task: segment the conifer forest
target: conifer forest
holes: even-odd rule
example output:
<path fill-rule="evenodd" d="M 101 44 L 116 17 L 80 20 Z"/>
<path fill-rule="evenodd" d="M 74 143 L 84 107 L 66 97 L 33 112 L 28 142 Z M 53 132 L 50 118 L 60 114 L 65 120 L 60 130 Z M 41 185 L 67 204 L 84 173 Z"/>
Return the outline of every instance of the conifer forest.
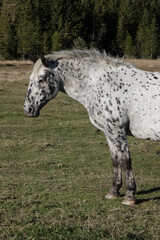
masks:
<path fill-rule="evenodd" d="M 156 58 L 160 56 L 160 0 L 0 0 L 0 59 L 26 59 L 59 50 L 75 48 L 92 48 L 105 49 L 110 55 L 143 58 Z"/>

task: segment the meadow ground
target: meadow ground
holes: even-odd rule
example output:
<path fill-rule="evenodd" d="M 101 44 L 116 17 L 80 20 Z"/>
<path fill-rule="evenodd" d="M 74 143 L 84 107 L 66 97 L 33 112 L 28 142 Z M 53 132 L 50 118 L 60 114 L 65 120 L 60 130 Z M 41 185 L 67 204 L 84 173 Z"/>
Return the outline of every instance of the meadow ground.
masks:
<path fill-rule="evenodd" d="M 31 62 L 0 62 L 0 181 L 0 240 L 62 240 L 66 239 L 85 240 L 160 240 L 160 143 L 136 139 L 132 137 L 128 137 L 133 164 L 138 187 L 138 203 L 135 207 L 122 206 L 123 197 L 116 200 L 107 200 L 103 197 L 107 194 L 112 182 L 112 166 L 108 147 L 103 134 L 91 125 L 86 110 L 79 104 L 63 94 L 59 94 L 56 98 L 44 107 L 39 118 L 27 118 L 23 112 L 23 105 L 32 66 Z M 134 64 L 140 68 L 152 71 L 160 71 L 160 60 L 131 60 Z M 124 187 L 121 193 L 125 193 Z"/>

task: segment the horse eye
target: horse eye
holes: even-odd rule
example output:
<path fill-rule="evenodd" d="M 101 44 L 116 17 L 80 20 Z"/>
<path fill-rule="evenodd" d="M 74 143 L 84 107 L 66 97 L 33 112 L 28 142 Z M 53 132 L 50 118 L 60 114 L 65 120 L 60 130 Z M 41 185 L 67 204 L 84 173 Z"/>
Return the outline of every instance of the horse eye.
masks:
<path fill-rule="evenodd" d="M 44 82 L 43 81 L 43 79 L 41 79 L 37 82 L 40 83 Z"/>

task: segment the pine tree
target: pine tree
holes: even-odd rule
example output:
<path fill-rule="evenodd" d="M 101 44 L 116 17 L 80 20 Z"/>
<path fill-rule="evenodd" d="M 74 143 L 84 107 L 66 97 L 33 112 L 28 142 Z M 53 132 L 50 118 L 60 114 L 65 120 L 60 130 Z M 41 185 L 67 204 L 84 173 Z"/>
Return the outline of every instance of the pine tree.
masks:
<path fill-rule="evenodd" d="M 28 1 L 22 1 L 19 3 L 20 5 L 19 21 L 17 29 L 18 47 L 18 52 L 23 58 L 23 59 L 29 56 L 34 56 L 38 55 L 43 51 L 42 44 L 42 38 L 40 21 L 37 15 L 35 14 L 34 13 L 34 7 L 31 0 L 26 0 Z"/>
<path fill-rule="evenodd" d="M 117 15 L 120 3 L 120 1 L 118 0 L 109 0 L 107 4 L 108 6 L 109 13 L 112 14 Z"/>
<path fill-rule="evenodd" d="M 13 35 L 11 27 L 9 21 L 8 23 L 8 19 L 2 14 L 0 20 L 0 26 L 1 24 L 0 32 L 0 57 L 3 58 L 7 59 L 14 56 L 11 55 L 13 55 L 13 51 L 14 47 L 12 42 L 13 40 Z"/>
<path fill-rule="evenodd" d="M 117 33 L 116 40 L 117 45 L 116 49 L 117 48 L 120 55 L 123 54 L 124 45 L 126 37 L 126 32 L 127 30 L 125 26 L 125 20 L 123 12 L 121 12 L 119 17 L 117 29 Z"/>
<path fill-rule="evenodd" d="M 154 16 L 151 23 L 150 28 L 150 57 L 153 58 L 157 57 L 158 52 L 157 52 L 159 44 L 160 44 L 159 39 L 158 35 L 159 36 L 158 32 L 159 34 L 159 30 L 156 23 L 156 19 L 155 16 Z"/>
<path fill-rule="evenodd" d="M 84 39 L 84 41 L 88 44 L 86 45 L 90 46 L 92 41 L 93 41 L 94 29 L 95 31 L 94 26 L 94 22 L 93 24 L 94 16 L 94 12 L 93 14 L 94 6 L 94 1 L 92 0 L 82 0 L 82 6 L 84 17 L 82 24 L 82 32 L 80 37 Z"/>
<path fill-rule="evenodd" d="M 55 31 L 52 37 L 52 50 L 54 51 L 58 51 L 63 49 L 65 45 L 65 41 L 64 43 L 65 38 L 63 33 L 56 31 Z"/>
<path fill-rule="evenodd" d="M 1 57 L 6 59 L 13 58 L 16 56 L 16 48 L 17 43 L 16 39 L 15 26 L 17 18 L 17 5 L 15 0 L 10 0 L 12 1 L 5 1 L 3 2 L 3 6 L 1 7 L 0 24 L 0 55 Z"/>
<path fill-rule="evenodd" d="M 2 0 L 0 0 L 0 10 L 2 5 Z"/>
<path fill-rule="evenodd" d="M 119 11 L 117 29 L 117 34 L 116 38 L 117 44 L 119 48 L 119 51 L 122 55 L 125 51 L 125 43 L 128 33 L 134 41 L 137 32 L 137 28 L 139 24 L 139 19 L 141 18 L 142 4 L 142 0 L 124 0 L 120 2 L 119 10 L 118 8 L 117 10 Z"/>
<path fill-rule="evenodd" d="M 136 53 L 134 44 L 133 43 L 132 37 L 128 34 L 127 35 L 125 43 L 124 53 L 126 58 L 130 58 L 135 57 Z"/>
<path fill-rule="evenodd" d="M 50 37 L 50 31 L 52 27 L 52 5 L 54 4 L 53 0 L 37 0 L 39 3 L 36 4 L 36 7 L 38 12 L 37 13 L 38 18 L 39 16 L 42 31 L 43 33 L 46 32 L 46 35 L 48 31 Z"/>
<path fill-rule="evenodd" d="M 103 45 L 106 40 L 107 30 L 107 24 L 108 14 L 106 0 L 100 0 L 102 1 L 96 0 L 94 2 L 93 19 L 93 30 L 92 41 L 94 45 L 95 45 L 99 48 L 103 48 Z"/>
<path fill-rule="evenodd" d="M 88 46 L 87 45 L 83 38 L 80 37 L 76 38 L 73 42 L 73 48 L 80 49 L 87 49 Z"/>
<path fill-rule="evenodd" d="M 45 31 L 43 34 L 43 54 L 46 54 L 50 52 L 52 48 L 52 38 L 51 34 L 52 36 L 51 30 L 47 30 L 49 31 Z"/>
<path fill-rule="evenodd" d="M 82 9 L 81 1 L 79 0 L 75 2 L 71 0 L 58 0 L 53 4 L 52 13 L 52 22 L 53 36 L 52 40 L 53 44 L 52 50 L 57 50 L 60 48 L 69 48 L 72 46 L 73 40 L 82 35 L 82 26 L 84 15 Z"/>
<path fill-rule="evenodd" d="M 158 40 L 158 34 L 159 30 L 156 24 L 156 19 L 154 15 L 153 19 L 152 16 L 149 10 L 147 9 L 145 9 L 143 14 L 141 23 L 139 25 L 137 33 L 137 47 L 138 55 L 143 58 L 149 58 L 156 57 L 157 53 L 158 45 L 159 45 Z M 152 18 L 152 20 L 150 19 Z"/>

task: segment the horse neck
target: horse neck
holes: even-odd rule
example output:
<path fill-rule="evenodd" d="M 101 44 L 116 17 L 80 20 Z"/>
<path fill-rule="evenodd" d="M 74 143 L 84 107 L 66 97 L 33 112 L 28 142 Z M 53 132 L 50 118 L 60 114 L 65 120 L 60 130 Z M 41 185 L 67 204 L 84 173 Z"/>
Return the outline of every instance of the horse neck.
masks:
<path fill-rule="evenodd" d="M 75 100 L 79 101 L 80 103 L 86 107 L 86 93 L 87 87 L 89 83 L 89 70 L 91 66 L 91 62 L 90 64 L 89 61 L 85 61 L 77 59 L 68 59 L 66 60 L 60 60 L 59 63 L 57 70 L 57 73 L 60 78 L 61 78 L 63 85 L 64 91 L 65 89 L 66 94 Z"/>

